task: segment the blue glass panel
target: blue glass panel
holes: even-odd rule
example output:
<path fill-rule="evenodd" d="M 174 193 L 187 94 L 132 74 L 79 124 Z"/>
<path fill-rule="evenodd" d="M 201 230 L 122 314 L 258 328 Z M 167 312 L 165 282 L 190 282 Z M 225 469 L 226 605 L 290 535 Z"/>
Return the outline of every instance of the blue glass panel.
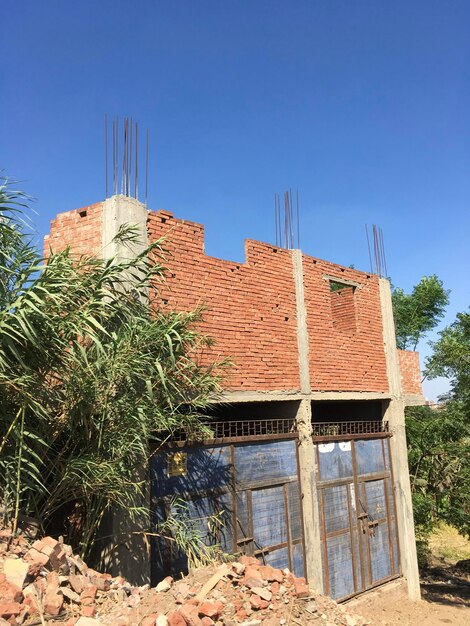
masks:
<path fill-rule="evenodd" d="M 288 503 L 289 509 L 290 529 L 292 540 L 300 539 L 302 536 L 302 521 L 300 507 L 300 496 L 298 482 L 296 481 L 287 485 L 288 493 Z"/>
<path fill-rule="evenodd" d="M 323 507 L 325 522 L 325 527 L 326 533 L 328 533 L 344 529 L 349 529 L 350 523 L 348 511 L 348 487 L 344 485 L 332 487 L 322 488 Z"/>
<path fill-rule="evenodd" d="M 361 440 L 355 442 L 355 446 L 357 473 L 360 475 L 368 474 L 378 472 L 382 472 L 385 470 L 382 443 L 382 439 L 373 439 L 369 440 Z"/>
<path fill-rule="evenodd" d="M 385 522 L 372 528 L 370 532 L 369 542 L 371 559 L 372 579 L 372 584 L 387 577 L 391 576 L 391 568 L 389 546 L 388 526 Z"/>
<path fill-rule="evenodd" d="M 354 590 L 351 543 L 349 533 L 327 538 L 327 556 L 329 571 L 329 595 L 336 600 L 353 594 Z"/>
<path fill-rule="evenodd" d="M 297 477 L 297 468 L 296 445 L 294 441 L 278 441 L 260 444 L 252 444 L 234 447 L 234 461 L 237 473 L 237 488 L 244 488 L 262 482 L 272 482 L 279 479 Z"/>
<path fill-rule="evenodd" d="M 387 516 L 385 495 L 384 480 L 373 481 L 364 483 L 366 495 L 366 509 L 370 519 L 375 520 L 385 518 Z"/>
<path fill-rule="evenodd" d="M 332 443 L 317 444 L 318 452 L 320 476 L 321 481 L 352 477 L 353 473 L 352 457 L 351 452 L 351 442 L 338 442 L 340 443 L 330 442 Z"/>
<path fill-rule="evenodd" d="M 304 562 L 304 556 L 302 544 L 297 544 L 292 547 L 292 551 L 293 571 L 294 575 L 298 577 L 305 577 Z"/>
<path fill-rule="evenodd" d="M 151 469 L 152 492 L 153 496 L 158 498 L 169 495 L 187 496 L 192 493 L 229 487 L 231 478 L 230 451 L 229 445 L 224 447 L 199 448 L 180 450 L 170 450 L 158 453 L 153 459 Z M 181 453 L 186 455 L 185 460 L 186 467 L 183 473 L 177 476 L 169 476 L 169 468 L 172 455 Z"/>
<path fill-rule="evenodd" d="M 283 543 L 287 541 L 286 517 L 284 498 L 284 493 L 283 486 L 263 489 L 252 491 L 253 528 L 254 530 L 255 550 Z"/>
<path fill-rule="evenodd" d="M 287 548 L 282 548 L 269 553 L 264 555 L 264 562 L 269 565 L 275 568 L 280 569 L 289 568 L 288 552 Z"/>

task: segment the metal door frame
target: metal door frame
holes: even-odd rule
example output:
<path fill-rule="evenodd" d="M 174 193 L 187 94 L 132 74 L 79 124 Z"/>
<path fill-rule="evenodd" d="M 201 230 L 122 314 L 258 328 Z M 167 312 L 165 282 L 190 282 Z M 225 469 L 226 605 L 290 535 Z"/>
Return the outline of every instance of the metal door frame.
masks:
<path fill-rule="evenodd" d="M 303 516 L 303 505 L 300 480 L 300 471 L 298 445 L 298 434 L 294 418 L 276 418 L 269 419 L 220 421 L 207 423 L 214 433 L 214 438 L 198 441 L 188 441 L 185 431 L 179 431 L 159 450 L 162 452 L 175 451 L 183 451 L 196 448 L 205 448 L 220 447 L 229 448 L 230 468 L 231 480 L 227 486 L 212 493 L 216 496 L 228 495 L 231 499 L 232 550 L 256 556 L 263 560 L 264 555 L 281 548 L 287 548 L 288 560 L 288 567 L 292 570 L 295 546 L 301 545 L 304 571 L 306 568 L 306 558 Z M 247 486 L 239 488 L 236 481 L 235 447 L 268 444 L 276 441 L 292 441 L 295 451 L 295 477 L 287 480 L 283 478 L 255 480 Z M 258 550 L 252 549 L 254 536 L 253 529 L 253 509 L 251 500 L 252 492 L 272 487 L 283 487 L 284 506 L 286 526 L 286 541 L 281 544 Z M 300 537 L 292 538 L 287 488 L 289 484 L 297 484 L 300 521 Z M 237 494 L 246 492 L 249 499 L 248 537 L 242 537 L 240 532 L 241 528 L 237 514 Z M 167 512 L 170 497 L 155 498 L 153 506 L 161 504 Z M 206 495 L 206 491 L 197 491 L 192 494 L 191 499 Z M 168 555 L 165 560 L 170 564 L 172 556 Z M 248 546 L 251 540 L 252 546 Z"/>
<path fill-rule="evenodd" d="M 373 432 L 365 433 L 349 432 L 342 435 L 329 431 L 327 435 L 313 436 L 314 444 L 330 442 L 335 443 L 350 441 L 353 471 L 352 477 L 324 480 L 319 476 L 319 448 L 315 445 L 316 465 L 318 469 L 317 481 L 317 489 L 319 500 L 323 569 L 324 567 L 325 593 L 329 594 L 329 568 L 326 538 L 346 534 L 344 529 L 326 533 L 326 527 L 324 497 L 324 490 L 333 487 L 346 487 L 349 526 L 348 530 L 351 542 L 351 555 L 354 589 L 353 593 L 337 599 L 343 601 L 381 585 L 400 576 L 400 553 L 395 496 L 393 488 L 393 470 L 390 451 L 390 433 L 385 429 L 382 433 L 378 429 Z M 386 523 L 388 527 L 388 541 L 391 575 L 372 582 L 372 564 L 368 531 L 373 526 Z M 384 467 L 386 467 L 385 446 L 388 446 L 388 458 L 389 468 L 384 471 L 358 475 L 355 444 L 359 440 L 382 440 L 382 453 L 384 457 Z M 365 520 L 368 516 L 366 510 L 358 515 L 358 511 L 366 506 L 366 483 L 383 479 L 386 517 L 368 522 L 367 528 L 365 528 Z M 351 493 L 351 485 L 353 485 L 356 515 L 352 510 Z M 392 535 L 395 530 L 396 541 L 396 556 L 394 551 Z M 353 541 L 357 541 L 357 553 L 359 560 L 359 568 L 356 562 L 357 557 Z M 360 580 L 356 577 L 359 570 Z"/>

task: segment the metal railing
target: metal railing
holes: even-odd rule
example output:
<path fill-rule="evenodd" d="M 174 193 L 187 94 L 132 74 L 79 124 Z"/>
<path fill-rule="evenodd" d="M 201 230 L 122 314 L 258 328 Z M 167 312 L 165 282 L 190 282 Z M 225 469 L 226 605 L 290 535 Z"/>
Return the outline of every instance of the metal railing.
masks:
<path fill-rule="evenodd" d="M 212 432 L 204 437 L 192 435 L 184 430 L 180 430 L 172 434 L 171 439 L 174 442 L 188 442 L 221 440 L 248 439 L 265 439 L 296 436 L 297 432 L 295 418 L 278 418 L 274 419 L 237 420 L 229 421 L 209 421 L 205 422 L 205 426 Z"/>
<path fill-rule="evenodd" d="M 314 422 L 312 425 L 313 437 L 327 437 L 367 435 L 378 434 L 389 434 L 389 426 L 387 421 L 374 420 L 372 421 L 355 421 L 333 422 Z"/>

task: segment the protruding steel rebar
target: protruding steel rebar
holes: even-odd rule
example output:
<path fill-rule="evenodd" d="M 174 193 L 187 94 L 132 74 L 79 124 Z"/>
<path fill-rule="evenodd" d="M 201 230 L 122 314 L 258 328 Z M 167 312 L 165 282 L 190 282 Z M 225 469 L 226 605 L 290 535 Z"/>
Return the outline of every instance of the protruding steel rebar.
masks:
<path fill-rule="evenodd" d="M 138 124 L 139 123 L 135 122 L 135 167 L 134 190 L 134 196 L 138 201 Z"/>
<path fill-rule="evenodd" d="M 104 130 L 105 158 L 105 173 L 106 189 L 105 198 L 109 197 L 108 196 L 108 147 L 107 126 L 107 114 L 105 114 Z"/>
<path fill-rule="evenodd" d="M 274 193 L 274 210 L 275 232 L 276 246 L 288 249 L 292 249 L 296 247 L 300 247 L 300 219 L 299 198 L 298 189 L 296 192 L 296 207 L 294 213 L 294 207 L 292 189 L 284 191 L 283 202 L 283 213 L 281 210 L 281 201 L 280 194 Z"/>
<path fill-rule="evenodd" d="M 124 117 L 122 125 L 122 159 L 119 153 L 119 137 L 120 131 L 118 115 L 112 122 L 112 195 L 119 194 L 119 188 L 121 194 L 138 199 L 139 159 L 138 123 L 131 118 Z M 109 169 L 108 124 L 108 114 L 104 115 L 105 182 L 106 198 L 110 192 Z M 148 170 L 149 148 L 149 136 L 148 129 L 146 129 L 145 158 L 146 163 L 145 202 L 148 202 Z"/>
<path fill-rule="evenodd" d="M 371 265 L 371 272 L 381 277 L 387 277 L 388 274 L 387 267 L 385 249 L 382 229 L 374 224 L 372 224 L 373 248 L 374 264 L 372 264 L 371 248 L 370 243 L 368 229 L 366 224 L 366 236 L 368 248 L 370 265 Z"/>
<path fill-rule="evenodd" d="M 146 176 L 145 197 L 145 205 L 147 205 L 148 197 L 148 163 L 149 145 L 149 141 L 148 128 L 146 131 Z"/>

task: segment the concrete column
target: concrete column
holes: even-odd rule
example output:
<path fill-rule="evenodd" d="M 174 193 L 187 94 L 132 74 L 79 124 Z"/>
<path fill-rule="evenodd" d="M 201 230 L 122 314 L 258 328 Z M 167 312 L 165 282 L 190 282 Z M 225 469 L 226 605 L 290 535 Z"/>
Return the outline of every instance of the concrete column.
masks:
<path fill-rule="evenodd" d="M 312 437 L 311 391 L 309 367 L 309 343 L 304 292 L 304 283 L 302 254 L 300 250 L 292 250 L 292 257 L 296 299 L 297 337 L 299 360 L 299 372 L 301 393 L 304 398 L 300 401 L 296 419 L 299 436 L 299 459 L 304 531 L 306 554 L 306 572 L 309 584 L 319 590 L 323 592 L 322 560 L 320 526 L 320 515 L 318 497 L 315 478 L 316 472 L 314 447 Z"/>
<path fill-rule="evenodd" d="M 311 399 L 304 399 L 300 401 L 298 412 L 296 417 L 299 436 L 299 452 L 300 482 L 302 498 L 302 505 L 306 559 L 305 568 L 309 585 L 320 591 L 324 591 L 323 582 L 323 576 L 321 542 L 319 515 L 319 505 L 315 479 L 316 473 L 314 447 L 312 439 L 311 410 Z"/>
<path fill-rule="evenodd" d="M 142 467 L 137 473 L 136 480 L 143 482 L 145 491 L 140 505 L 145 511 L 132 521 L 127 513 L 121 510 L 112 512 L 108 524 L 112 538 L 103 550 L 101 556 L 103 564 L 112 575 L 122 575 L 133 584 L 140 585 L 150 582 L 150 557 L 148 540 L 138 532 L 149 529 L 150 523 L 148 512 L 150 508 L 150 483 L 146 470 Z M 107 199 L 103 204 L 102 227 L 102 257 L 106 259 L 111 258 L 121 261 L 134 259 L 148 247 L 147 227 L 147 210 L 145 205 L 130 197 L 119 195 Z M 132 226 L 135 232 L 134 240 L 127 242 L 115 239 L 123 226 Z M 133 278 L 129 275 L 128 287 L 132 285 Z"/>
<path fill-rule="evenodd" d="M 108 258 L 115 257 L 119 260 L 128 260 L 134 258 L 146 248 L 148 244 L 147 229 L 147 207 L 135 199 L 126 196 L 118 195 L 105 200 L 102 207 L 102 254 L 103 258 Z M 134 228 L 137 236 L 135 241 L 124 243 L 115 239 L 121 228 L 126 225 Z"/>
<path fill-rule="evenodd" d="M 402 572 L 407 581 L 409 598 L 413 600 L 419 600 L 421 596 L 420 592 L 419 575 L 417 559 L 414 524 L 405 429 L 404 406 L 404 400 L 401 386 L 391 296 L 390 284 L 388 280 L 380 278 L 379 284 L 383 326 L 383 335 L 389 388 L 391 396 L 384 418 L 388 420 L 392 435 L 390 443 L 391 447 L 391 456 L 394 479 L 394 490 L 396 502 L 398 535 L 400 547 L 400 555 Z"/>

